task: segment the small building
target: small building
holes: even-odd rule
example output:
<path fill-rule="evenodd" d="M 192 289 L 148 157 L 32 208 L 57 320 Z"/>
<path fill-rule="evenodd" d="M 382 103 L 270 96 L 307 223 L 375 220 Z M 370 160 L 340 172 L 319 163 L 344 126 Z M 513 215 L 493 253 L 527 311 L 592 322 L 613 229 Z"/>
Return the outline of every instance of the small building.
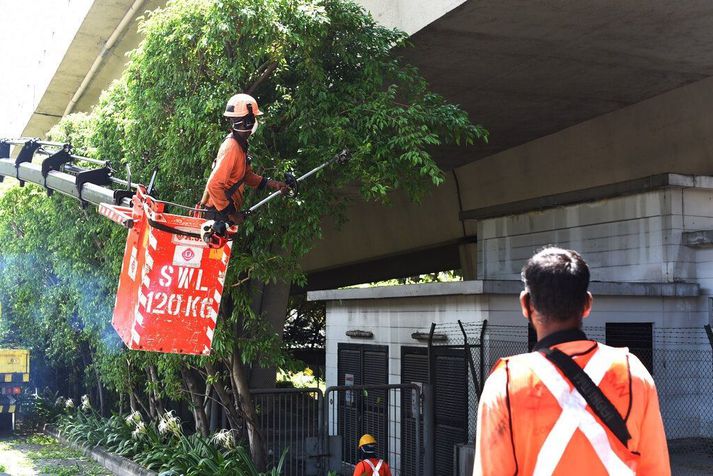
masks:
<path fill-rule="evenodd" d="M 307 298 L 327 302 L 326 346 L 327 386 L 432 383 L 434 390 L 435 474 L 459 474 L 457 466 L 468 467 L 459 460 L 455 449 L 461 445 L 472 453 L 479 384 L 498 357 L 526 351 L 535 339 L 519 309 L 518 295 L 522 287 L 518 275 L 523 264 L 537 249 L 549 244 L 580 250 L 591 268 L 594 308 L 584 328 L 591 336 L 612 345 L 629 347 L 653 373 L 658 385 L 668 438 L 689 442 L 713 437 L 713 381 L 709 370 L 713 368 L 712 349 L 703 327 L 710 323 L 713 310 L 713 178 L 668 174 L 612 187 L 588 190 L 571 197 L 562 197 L 539 208 L 494 217 L 488 209 L 477 220 L 474 279 L 458 282 L 311 291 Z M 390 441 L 388 459 L 408 475 L 401 438 L 403 411 L 396 411 L 382 429 L 365 426 L 358 430 L 379 433 Z"/>

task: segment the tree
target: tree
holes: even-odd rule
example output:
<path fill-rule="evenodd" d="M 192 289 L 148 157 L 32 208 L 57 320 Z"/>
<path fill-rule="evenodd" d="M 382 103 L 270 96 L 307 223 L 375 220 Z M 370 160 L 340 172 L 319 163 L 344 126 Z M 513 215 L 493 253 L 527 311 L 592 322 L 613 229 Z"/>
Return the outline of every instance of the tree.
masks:
<path fill-rule="evenodd" d="M 157 365 L 172 369 L 165 374 L 167 384 L 184 379 L 191 382 L 184 390 L 196 411 L 196 427 L 203 427 L 200 403 L 198 386 L 213 389 L 234 426 L 244 417 L 253 456 L 259 468 L 265 466 L 265 454 L 248 385 L 261 368 L 284 365 L 287 357 L 280 350 L 290 285 L 306 283 L 299 261 L 321 237 L 321 221 L 326 214 L 342 218 L 347 195 L 338 192 L 345 187 L 356 188 L 363 199 L 388 201 L 389 194 L 400 187 L 416 200 L 433 185 L 441 184 L 444 176 L 430 154 L 441 143 L 471 144 L 488 136 L 484 128 L 472 124 L 465 112 L 428 90 L 427 82 L 395 53 L 408 44 L 405 33 L 381 27 L 357 4 L 340 0 L 176 0 L 148 15 L 140 22 L 145 41 L 130 55 L 126 71 L 104 94 L 89 116 L 64 118 L 51 135 L 84 147 L 85 153 L 131 167 L 134 177 L 146 177 L 158 167 L 160 198 L 192 204 L 200 197 L 214 155 L 227 130 L 220 118 L 228 97 L 241 90 L 255 95 L 266 113 L 251 144 L 255 170 L 276 177 L 291 169 L 303 173 L 344 148 L 350 148 L 353 159 L 341 171 L 319 174 L 302 190 L 298 199 L 277 202 L 244 224 L 235 245 L 211 358 L 174 358 L 168 366 L 166 357 L 159 357 Z M 117 278 L 122 237 L 109 223 L 101 223 L 74 210 L 34 196 L 49 213 L 82 219 L 81 230 L 57 228 L 58 253 L 68 258 L 69 269 L 94 273 L 111 283 Z M 135 387 L 147 377 L 137 378 L 122 357 L 107 360 L 123 370 L 111 374 L 114 388 L 133 394 Z M 11 220 L 1 224 L 5 233 L 18 235 Z M 4 289 L 16 308 L 26 302 Z M 80 250 L 65 246 L 69 239 L 79 239 Z M 158 358 L 134 355 L 128 361 Z M 18 192 L 18 199 L 26 199 L 32 192 Z M 111 296 L 111 286 L 103 287 L 104 296 Z M 98 315 L 107 320 L 105 308 Z"/>

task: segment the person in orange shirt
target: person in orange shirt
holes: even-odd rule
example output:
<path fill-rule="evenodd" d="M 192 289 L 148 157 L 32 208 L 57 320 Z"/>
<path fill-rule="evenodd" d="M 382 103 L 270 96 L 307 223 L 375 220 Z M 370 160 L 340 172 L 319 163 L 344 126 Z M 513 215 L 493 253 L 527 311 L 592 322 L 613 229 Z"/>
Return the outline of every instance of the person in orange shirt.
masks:
<path fill-rule="evenodd" d="M 369 434 L 364 434 L 359 441 L 359 449 L 361 461 L 355 467 L 353 476 L 391 476 L 391 472 L 388 464 L 382 459 L 377 458 L 376 449 L 377 442 L 373 436 Z"/>
<path fill-rule="evenodd" d="M 478 409 L 474 475 L 646 475 L 667 476 L 671 474 L 668 451 L 655 384 L 650 374 L 637 357 L 624 348 L 613 348 L 589 339 L 582 330 L 582 321 L 591 311 L 593 298 L 588 289 L 590 275 L 586 261 L 575 251 L 549 247 L 535 254 L 522 269 L 523 290 L 520 295 L 521 312 L 536 330 L 538 341 L 532 352 L 501 359 L 494 367 L 484 386 Z"/>
<path fill-rule="evenodd" d="M 266 188 L 287 193 L 289 189 L 286 183 L 258 175 L 251 169 L 248 153 L 248 140 L 258 127 L 257 117 L 263 114 L 260 110 L 256 101 L 252 96 L 245 94 L 236 94 L 228 100 L 224 114 L 229 120 L 230 132 L 221 145 L 200 202 L 195 208 L 206 209 L 205 218 L 224 222 L 241 223 L 244 218 L 240 212 L 244 197 L 244 185 L 261 190 Z"/>

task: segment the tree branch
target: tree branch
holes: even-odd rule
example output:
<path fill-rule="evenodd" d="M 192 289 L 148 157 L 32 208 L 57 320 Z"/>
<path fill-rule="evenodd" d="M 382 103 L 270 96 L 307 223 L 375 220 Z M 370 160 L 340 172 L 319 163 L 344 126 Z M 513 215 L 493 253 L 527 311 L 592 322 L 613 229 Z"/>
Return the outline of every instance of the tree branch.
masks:
<path fill-rule="evenodd" d="M 278 62 L 271 62 L 265 69 L 255 82 L 247 89 L 246 93 L 252 95 L 256 88 L 266 79 L 274 72 L 278 65 Z"/>

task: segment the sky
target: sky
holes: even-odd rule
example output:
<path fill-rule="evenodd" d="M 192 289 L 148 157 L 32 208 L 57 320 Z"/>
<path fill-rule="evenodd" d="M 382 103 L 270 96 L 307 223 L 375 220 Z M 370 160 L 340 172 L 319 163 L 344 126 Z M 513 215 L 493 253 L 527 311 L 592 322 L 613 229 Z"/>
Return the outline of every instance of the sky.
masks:
<path fill-rule="evenodd" d="M 20 135 L 48 85 L 90 7 L 94 0 L 0 0 L 0 138 L 14 138 Z"/>

